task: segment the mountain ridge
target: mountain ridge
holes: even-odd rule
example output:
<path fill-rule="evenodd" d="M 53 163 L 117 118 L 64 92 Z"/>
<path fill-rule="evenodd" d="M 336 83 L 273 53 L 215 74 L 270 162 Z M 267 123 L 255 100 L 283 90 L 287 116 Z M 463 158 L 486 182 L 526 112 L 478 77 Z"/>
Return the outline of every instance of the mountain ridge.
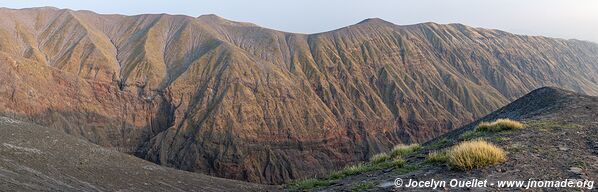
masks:
<path fill-rule="evenodd" d="M 33 9 L 31 10 L 41 9 L 60 10 L 64 10 L 76 12 L 87 12 L 99 15 L 127 17 L 150 15 L 157 15 L 180 16 L 194 18 L 198 19 L 203 16 L 206 17 L 218 18 L 229 22 L 236 23 L 245 24 L 270 30 L 293 34 L 304 35 L 313 35 L 323 33 L 331 32 L 342 28 L 332 29 L 320 32 L 308 33 L 293 32 L 280 30 L 274 28 L 270 28 L 259 25 L 255 23 L 238 21 L 227 19 L 216 14 L 212 13 L 208 13 L 200 15 L 196 17 L 190 15 L 182 14 L 158 13 L 137 14 L 133 14 L 107 13 L 98 13 L 93 11 L 85 10 L 76 10 L 65 8 L 61 8 L 49 6 L 45 6 L 43 7 L 19 8 L 14 8 L 0 7 L 0 9 L 5 9 L 18 11 L 19 10 L 26 10 Z M 367 18 L 357 22 L 351 25 L 356 25 L 362 23 L 367 23 L 368 20 L 372 20 L 391 24 L 400 27 L 405 27 L 419 25 L 459 25 L 478 29 L 495 30 L 500 32 L 509 33 L 509 32 L 498 29 L 474 27 L 460 23 L 445 23 L 443 24 L 435 22 L 425 22 L 410 24 L 403 24 L 399 25 L 381 18 L 377 17 L 373 17 L 371 18 Z M 523 34 L 511 33 L 512 34 L 521 36 L 538 37 L 542 37 L 554 39 L 558 39 L 570 41 L 580 41 L 594 44 L 598 44 L 598 42 L 573 38 L 567 39 L 568 38 L 551 37 L 539 35 L 527 35 Z"/>

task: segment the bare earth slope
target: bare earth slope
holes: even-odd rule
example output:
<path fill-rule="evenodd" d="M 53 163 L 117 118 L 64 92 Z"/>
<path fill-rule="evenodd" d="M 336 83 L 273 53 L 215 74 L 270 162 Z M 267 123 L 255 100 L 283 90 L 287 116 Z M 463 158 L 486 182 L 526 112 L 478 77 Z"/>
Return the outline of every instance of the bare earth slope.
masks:
<path fill-rule="evenodd" d="M 203 191 L 256 191 L 275 190 L 275 188 L 244 182 L 207 176 L 164 167 L 112 150 L 108 150 L 84 140 L 66 134 L 61 131 L 19 121 L 5 117 L 0 117 L 0 169 L 0 191 L 7 191 Z"/>
<path fill-rule="evenodd" d="M 51 8 L 19 9 L 0 9 L 0 112 L 12 117 L 26 119 L 79 136 L 99 145 L 111 147 L 163 165 L 225 177 L 264 183 L 279 183 L 293 179 L 322 173 L 368 157 L 397 143 L 423 142 L 482 116 L 535 88 L 548 85 L 562 87 L 593 95 L 598 94 L 598 45 L 587 42 L 516 35 L 496 30 L 479 29 L 457 24 L 443 25 L 427 23 L 401 27 L 379 19 L 369 19 L 354 25 L 328 32 L 310 35 L 289 33 L 262 28 L 253 24 L 229 21 L 210 14 L 196 18 L 176 15 L 101 15 L 86 11 L 74 11 Z"/>
<path fill-rule="evenodd" d="M 488 182 L 522 180 L 537 180 L 560 181 L 567 179 L 578 179 L 595 181 L 598 177 L 598 97 L 583 95 L 553 87 L 545 87 L 533 91 L 525 96 L 477 121 L 426 143 L 421 151 L 408 157 L 407 167 L 411 167 L 410 171 L 400 170 L 388 170 L 368 173 L 346 178 L 327 188 L 315 189 L 327 191 L 350 190 L 366 182 L 375 185 L 369 191 L 389 191 L 393 190 L 408 191 L 427 191 L 432 189 L 418 188 L 403 188 L 395 189 L 393 182 L 396 178 L 401 178 L 405 181 L 412 179 L 419 181 L 427 181 L 433 179 L 437 181 L 455 179 L 461 180 L 476 179 L 488 179 Z M 454 145 L 460 140 L 483 139 L 504 148 L 508 153 L 508 160 L 504 163 L 486 168 L 466 172 L 454 170 L 443 164 L 425 163 L 425 155 L 432 151 L 439 151 Z M 524 129 L 497 133 L 477 134 L 467 136 L 466 132 L 474 129 L 479 122 L 486 121 L 492 121 L 498 118 L 508 118 L 520 120 L 527 125 Z M 496 185 L 489 188 L 451 188 L 450 191 L 497 191 Z M 592 191 L 585 188 L 572 189 L 554 188 L 537 188 L 533 191 Z M 504 188 L 505 191 L 521 191 L 523 188 Z"/>

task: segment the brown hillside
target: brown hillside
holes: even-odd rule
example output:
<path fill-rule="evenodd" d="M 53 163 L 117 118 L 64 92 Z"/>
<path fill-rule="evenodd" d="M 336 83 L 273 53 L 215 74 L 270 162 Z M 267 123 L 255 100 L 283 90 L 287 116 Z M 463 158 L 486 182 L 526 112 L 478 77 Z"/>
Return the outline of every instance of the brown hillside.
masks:
<path fill-rule="evenodd" d="M 26 119 L 76 135 L 103 146 L 120 148 L 147 160 L 184 170 L 203 172 L 218 176 L 264 183 L 278 183 L 339 168 L 346 163 L 364 159 L 397 143 L 423 142 L 480 117 L 535 88 L 548 85 L 562 87 L 593 95 L 598 95 L 598 45 L 587 42 L 516 35 L 500 31 L 475 28 L 457 24 L 443 25 L 427 23 L 401 27 L 379 19 L 369 19 L 352 26 L 328 32 L 308 35 L 288 33 L 262 28 L 252 24 L 229 21 L 214 15 L 194 17 L 166 15 L 101 15 L 86 11 L 75 11 L 50 8 L 19 9 L 0 9 L 0 112 L 12 117 Z"/>
<path fill-rule="evenodd" d="M 238 191 L 274 191 L 281 190 L 276 187 L 212 177 L 159 166 L 154 164 L 114 150 L 106 149 L 60 131 L 0 116 L 0 174 L 0 190 L 5 191 L 62 191 L 66 192 L 89 191 L 195 191 L 203 192 Z"/>

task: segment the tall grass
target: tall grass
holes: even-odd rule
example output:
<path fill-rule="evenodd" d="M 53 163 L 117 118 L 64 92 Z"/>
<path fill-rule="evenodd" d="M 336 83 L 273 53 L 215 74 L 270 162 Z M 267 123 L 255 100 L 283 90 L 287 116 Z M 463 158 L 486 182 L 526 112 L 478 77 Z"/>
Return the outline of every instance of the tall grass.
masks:
<path fill-rule="evenodd" d="M 462 142 L 457 145 L 452 147 L 448 152 L 448 162 L 451 167 L 461 170 L 470 170 L 484 167 L 501 163 L 507 160 L 506 152 L 502 149 L 492 144 L 485 141 L 479 140 L 474 141 L 466 141 Z"/>
<path fill-rule="evenodd" d="M 501 131 L 517 129 L 521 129 L 525 127 L 523 123 L 509 119 L 499 119 L 493 122 L 483 122 L 478 125 L 477 128 L 478 131 L 484 131 L 497 132 Z"/>
<path fill-rule="evenodd" d="M 417 151 L 421 149 L 421 146 L 418 144 L 412 144 L 408 145 L 400 144 L 394 147 L 391 152 L 391 158 L 402 157 L 406 156 Z"/>
<path fill-rule="evenodd" d="M 371 157 L 370 160 L 371 163 L 380 163 L 390 159 L 390 156 L 385 153 L 380 153 L 378 154 L 377 154 Z"/>

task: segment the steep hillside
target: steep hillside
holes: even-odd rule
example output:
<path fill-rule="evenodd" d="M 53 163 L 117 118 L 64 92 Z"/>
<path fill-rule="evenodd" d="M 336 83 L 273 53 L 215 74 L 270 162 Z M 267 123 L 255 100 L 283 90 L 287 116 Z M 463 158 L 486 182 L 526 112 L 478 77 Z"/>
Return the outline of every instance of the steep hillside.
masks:
<path fill-rule="evenodd" d="M 5 191 L 203 191 L 255 191 L 276 190 L 276 188 L 267 186 L 207 176 L 159 166 L 132 156 L 120 153 L 114 150 L 108 150 L 84 140 L 66 134 L 60 131 L 0 116 L 0 169 L 0 190 Z"/>
<path fill-rule="evenodd" d="M 598 95 L 598 45 L 587 42 L 516 35 L 500 31 L 474 28 L 457 24 L 443 25 L 427 23 L 401 27 L 379 19 L 368 19 L 354 25 L 328 32 L 310 35 L 289 33 L 262 28 L 253 24 L 229 21 L 214 15 L 195 17 L 169 15 L 101 15 L 86 11 L 75 11 L 50 8 L 19 9 L 0 9 L 0 58 L 0 112 L 15 117 L 26 119 L 76 135 L 103 146 L 114 147 L 162 165 L 224 177 L 264 183 L 278 183 L 339 168 L 348 163 L 364 159 L 397 143 L 423 142 L 482 116 L 535 88 L 548 85 L 558 86 L 593 95 Z"/>
<path fill-rule="evenodd" d="M 433 140 L 423 145 L 421 150 L 408 156 L 405 168 L 369 172 L 341 179 L 330 186 L 313 190 L 349 190 L 368 183 L 367 191 L 388 191 L 394 189 L 394 180 L 399 177 L 405 181 L 412 179 L 419 181 L 427 181 L 433 179 L 437 181 L 455 179 L 461 180 L 474 179 L 488 179 L 488 183 L 498 183 L 495 181 L 533 180 L 561 181 L 565 179 L 575 179 L 595 181 L 598 177 L 598 147 L 598 97 L 582 95 L 573 92 L 551 87 L 545 87 L 533 91 L 525 96 L 477 121 Z M 461 141 L 482 139 L 493 143 L 507 151 L 507 161 L 497 165 L 470 171 L 461 171 L 453 169 L 445 164 L 426 161 L 426 156 L 431 152 L 445 150 Z M 527 126 L 523 129 L 492 133 L 482 133 L 473 131 L 480 122 L 488 122 L 499 118 L 508 118 L 520 120 Z M 452 191 L 495 191 L 499 187 L 488 184 L 489 188 L 446 188 Z M 585 188 L 560 189 L 556 188 L 535 188 L 532 190 L 550 191 L 589 190 L 586 185 Z M 425 191 L 431 188 L 401 188 L 400 191 Z M 504 188 L 500 190 L 524 190 L 521 188 Z"/>

